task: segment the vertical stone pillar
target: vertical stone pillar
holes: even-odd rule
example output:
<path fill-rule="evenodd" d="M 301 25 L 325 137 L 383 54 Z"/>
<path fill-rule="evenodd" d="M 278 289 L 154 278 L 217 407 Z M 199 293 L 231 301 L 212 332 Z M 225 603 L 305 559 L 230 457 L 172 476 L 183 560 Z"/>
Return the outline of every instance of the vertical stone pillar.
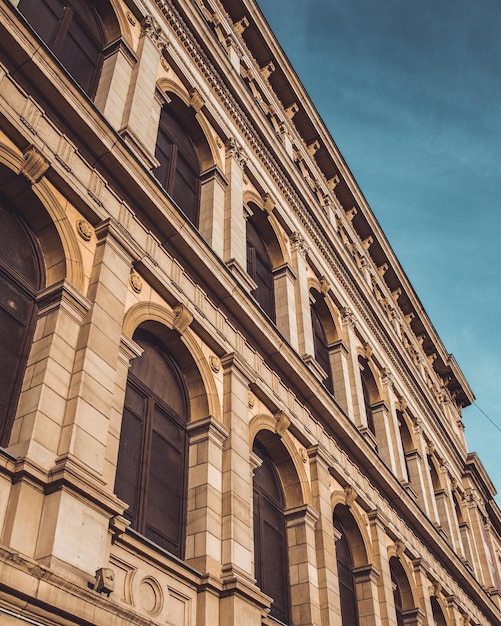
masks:
<path fill-rule="evenodd" d="M 315 524 L 319 516 L 309 505 L 303 505 L 286 511 L 285 514 L 287 526 L 291 596 L 292 622 L 298 626 L 320 626 L 321 622 L 320 609 L 315 542 Z"/>
<path fill-rule="evenodd" d="M 419 450 L 416 449 L 405 452 L 405 458 L 407 469 L 408 479 L 413 491 L 416 495 L 418 503 L 423 510 L 426 510 L 426 501 L 424 497 L 423 476 L 422 472 L 423 470 L 423 462 Z"/>
<path fill-rule="evenodd" d="M 225 198 L 228 188 L 228 183 L 216 165 L 202 173 L 200 180 L 201 185 L 200 196 L 200 208 L 199 231 L 202 236 L 211 246 L 214 251 L 222 258 L 224 258 Z M 240 200 L 240 210 L 242 213 L 242 200 Z"/>
<path fill-rule="evenodd" d="M 275 302 L 276 318 L 276 326 L 289 342 L 293 348 L 298 349 L 298 326 L 296 312 L 296 307 L 294 307 L 296 278 L 288 264 L 285 264 L 280 267 L 275 269 L 273 273 Z"/>
<path fill-rule="evenodd" d="M 329 482 L 330 482 L 329 465 L 325 450 L 318 444 L 308 449 L 310 461 L 311 484 L 313 504 L 319 515 L 315 530 L 319 596 L 321 611 L 321 622 L 323 626 L 336 626 L 339 618 L 334 608 L 339 605 L 339 589 L 337 584 L 337 572 L 333 520 L 333 513 L 331 508 Z"/>
<path fill-rule="evenodd" d="M 392 373 L 389 369 L 384 369 L 381 374 L 381 380 L 384 398 L 388 407 L 387 420 L 387 439 L 389 466 L 398 478 L 402 479 L 406 479 L 407 472 L 405 464 L 403 448 L 398 421 L 393 390 L 394 381 Z"/>
<path fill-rule="evenodd" d="M 371 563 L 367 565 L 356 567 L 353 571 L 356 593 L 357 604 L 360 623 L 369 626 L 381 626 L 382 623 L 378 598 L 378 581 L 380 577 L 380 573 Z"/>
<path fill-rule="evenodd" d="M 393 446 L 390 411 L 383 400 L 372 405 L 372 413 L 377 442 L 377 446 L 378 454 L 387 466 L 395 473 L 395 451 Z"/>
<path fill-rule="evenodd" d="M 161 54 L 161 48 L 164 43 L 161 39 L 161 29 L 152 16 L 147 16 L 144 20 L 138 46 L 138 60 L 133 70 L 128 93 L 122 124 L 121 133 L 124 138 L 138 154 L 152 166 L 154 162 L 154 156 L 160 109 L 160 105 L 155 102 L 157 73 Z"/>
<path fill-rule="evenodd" d="M 353 420 L 353 408 L 351 400 L 351 394 L 349 382 L 349 354 L 344 342 L 341 340 L 333 344 L 329 349 L 329 354 L 333 379 L 333 383 L 335 399 L 349 417 Z"/>
<path fill-rule="evenodd" d="M 307 264 L 306 257 L 308 252 L 308 248 L 304 239 L 300 233 L 296 232 L 290 236 L 291 248 L 292 267 L 297 279 L 297 286 L 295 292 L 295 303 L 298 333 L 297 340 L 299 354 L 304 357 L 310 356 L 314 356 L 314 345 L 310 305 L 310 296 L 308 286 Z"/>
<path fill-rule="evenodd" d="M 484 509 L 484 504 L 474 489 L 470 489 L 466 495 L 467 507 L 471 530 L 473 534 L 473 545 L 476 553 L 477 561 L 475 565 L 475 569 L 478 580 L 482 584 L 487 588 L 498 588 L 499 584 L 497 577 L 497 572 L 493 560 L 489 536 L 489 531 L 490 527 L 487 515 Z"/>
<path fill-rule="evenodd" d="M 261 615 L 269 601 L 255 585 L 253 574 L 253 527 L 252 504 L 253 495 L 252 478 L 252 469 L 250 464 L 248 404 L 249 383 L 252 378 L 252 373 L 236 353 L 226 355 L 221 360 L 223 371 L 223 423 L 229 433 L 223 450 L 222 477 L 222 518 L 221 553 L 223 592 L 220 608 L 221 614 L 221 626 L 229 626 L 236 623 L 243 623 L 255 626 L 261 625 Z"/>
<path fill-rule="evenodd" d="M 117 130 L 121 128 L 126 104 L 128 91 L 131 81 L 133 69 L 137 61 L 135 54 L 121 38 L 108 47 L 105 51 L 105 56 L 94 103 L 113 127 Z"/>
<path fill-rule="evenodd" d="M 348 414 L 356 426 L 367 425 L 365 413 L 361 415 L 360 407 L 358 399 L 363 397 L 357 353 L 357 348 L 355 330 L 355 320 L 352 310 L 345 306 L 341 311 L 343 342 L 348 351 L 348 356 L 347 360 L 348 364 L 349 378 L 347 398 L 347 410 Z"/>
<path fill-rule="evenodd" d="M 222 468 L 223 446 L 229 431 L 211 415 L 188 424 L 189 442 L 189 474 L 187 518 L 186 560 L 199 571 L 218 577 L 221 569 L 222 511 Z"/>
<path fill-rule="evenodd" d="M 224 216 L 224 229 L 223 258 L 229 267 L 244 284 L 250 280 L 247 274 L 247 254 L 246 221 L 243 205 L 243 171 L 247 159 L 241 145 L 233 137 L 226 145 L 225 173 L 228 184 L 225 195 Z"/>
<path fill-rule="evenodd" d="M 112 516 L 123 513 L 122 505 L 113 494 L 105 479 L 106 455 L 117 372 L 121 367 L 122 322 L 132 256 L 139 254 L 108 219 L 96 228 L 97 242 L 88 293 L 91 307 L 85 316 L 79 331 L 63 422 L 58 445 L 58 456 L 49 473 L 49 483 L 46 488 L 36 545 L 35 557 L 74 581 L 93 573 L 106 561 L 109 521 Z M 15 516 L 10 515 L 7 526 L 8 544 L 15 536 L 17 526 Z M 86 498 L 81 496 L 82 485 L 85 485 Z"/>
<path fill-rule="evenodd" d="M 396 626 L 396 615 L 394 606 L 393 587 L 391 577 L 386 538 L 386 529 L 388 522 L 379 510 L 373 510 L 368 513 L 372 543 L 373 548 L 374 566 L 379 570 L 380 574 L 378 581 L 378 595 L 380 610 L 381 624 L 384 626 Z"/>
<path fill-rule="evenodd" d="M 427 576 L 427 572 L 429 571 L 429 564 L 422 558 L 417 558 L 412 561 L 417 596 L 419 601 L 419 607 L 425 619 L 425 623 L 430 625 L 434 623 L 433 616 L 433 610 L 431 604 L 431 596 L 434 589 L 430 589 L 431 584 Z"/>
<path fill-rule="evenodd" d="M 105 461 L 105 452 L 114 387 L 121 345 L 122 327 L 128 283 L 133 256 L 140 254 L 134 247 L 133 243 L 126 240 L 119 230 L 109 218 L 96 228 L 97 243 L 88 294 L 92 307 L 85 319 L 81 330 L 77 348 L 64 424 L 59 445 L 60 458 L 70 457 L 87 467 L 93 474 L 102 475 Z"/>
<path fill-rule="evenodd" d="M 29 457 L 32 462 L 47 470 L 53 465 L 58 449 L 77 345 L 81 325 L 90 307 L 90 302 L 69 283 L 64 280 L 42 291 L 38 296 L 37 301 L 39 311 L 37 325 L 18 408 L 12 431 L 9 451 L 17 457 Z"/>

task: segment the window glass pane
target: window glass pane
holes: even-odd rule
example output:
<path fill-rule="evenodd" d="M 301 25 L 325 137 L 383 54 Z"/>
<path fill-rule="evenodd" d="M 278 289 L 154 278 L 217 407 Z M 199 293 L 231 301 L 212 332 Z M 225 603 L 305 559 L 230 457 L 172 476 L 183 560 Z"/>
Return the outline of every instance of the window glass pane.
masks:
<path fill-rule="evenodd" d="M 37 0 L 20 0 L 18 7 L 19 10 L 44 42 L 49 46 L 54 38 L 58 23 L 62 18 L 64 7 L 63 1 L 55 0 L 47 0 L 43 1 Z"/>
<path fill-rule="evenodd" d="M 31 238 L 27 231 L 13 213 L 9 211 L 0 205 L 0 264 L 3 264 L 6 269 L 6 273 L 15 275 L 23 279 L 34 289 L 39 288 L 40 272 Z"/>
<path fill-rule="evenodd" d="M 122 419 L 115 489 L 117 496 L 129 505 L 129 509 L 124 513 L 125 517 L 131 521 L 133 527 L 137 528 L 138 505 L 139 501 L 141 477 L 141 470 L 143 458 L 144 432 L 143 431 L 144 421 L 143 417 L 146 411 L 146 399 L 129 384 L 127 388 L 125 406 Z"/>
<path fill-rule="evenodd" d="M 162 546 L 180 556 L 180 534 L 182 529 L 184 482 L 184 460 L 183 449 L 173 445 L 158 432 L 154 431 L 152 437 L 151 458 L 148 485 L 148 503 L 146 513 L 146 530 L 155 533 L 156 541 Z M 173 424 L 162 426 L 164 432 L 173 430 Z M 182 439 L 182 430 L 177 426 L 177 440 Z M 163 418 L 165 422 L 170 422 L 170 418 L 164 414 Z M 147 531 L 147 537 L 152 535 Z M 157 422 L 160 417 L 157 413 Z"/>

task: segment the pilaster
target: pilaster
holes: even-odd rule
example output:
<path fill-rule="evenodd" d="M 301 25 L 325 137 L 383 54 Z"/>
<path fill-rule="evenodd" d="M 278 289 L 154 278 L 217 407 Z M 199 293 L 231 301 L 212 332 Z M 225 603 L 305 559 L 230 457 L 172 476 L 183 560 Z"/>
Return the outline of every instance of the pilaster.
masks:
<path fill-rule="evenodd" d="M 295 290 L 295 304 L 297 323 L 297 341 L 299 354 L 303 356 L 314 355 L 314 344 L 310 304 L 310 296 L 308 286 L 307 261 L 308 246 L 300 233 L 296 232 L 291 235 L 291 251 L 292 267 L 297 279 L 297 286 Z"/>

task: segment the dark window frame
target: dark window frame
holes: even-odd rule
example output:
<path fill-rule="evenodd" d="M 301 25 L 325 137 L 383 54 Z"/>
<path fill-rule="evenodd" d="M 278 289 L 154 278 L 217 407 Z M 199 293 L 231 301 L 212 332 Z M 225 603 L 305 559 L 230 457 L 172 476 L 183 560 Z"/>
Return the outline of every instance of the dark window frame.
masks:
<path fill-rule="evenodd" d="M 138 466 L 135 466 L 137 478 L 135 502 L 127 502 L 131 507 L 123 514 L 131 523 L 131 528 L 151 541 L 183 560 L 185 551 L 187 499 L 188 461 L 188 449 L 189 443 L 187 431 L 188 415 L 188 404 L 186 390 L 179 369 L 163 344 L 148 333 L 140 333 L 141 337 L 159 349 L 175 376 L 185 403 L 185 416 L 180 415 L 163 399 L 159 396 L 133 372 L 129 372 L 122 420 L 123 420 L 117 464 L 115 491 L 119 497 L 128 484 L 124 488 L 122 476 L 131 469 L 129 459 L 125 457 L 126 442 L 122 437 L 126 427 L 134 426 L 133 419 L 141 424 L 141 437 Z M 155 430 L 155 420 L 158 416 L 159 412 L 168 428 L 176 428 L 182 438 L 182 445 L 176 448 L 182 461 L 176 469 L 180 475 L 180 479 L 175 486 L 179 492 L 178 497 L 172 496 L 172 504 L 177 506 L 176 537 L 168 536 L 152 525 L 150 509 L 155 494 L 151 493 L 150 484 L 157 477 L 152 471 L 153 439 L 155 435 L 160 436 Z M 142 413 L 133 407 L 133 402 L 128 402 L 127 393 L 134 393 L 144 401 Z M 173 441 L 167 441 L 171 448 L 175 448 Z"/>
<path fill-rule="evenodd" d="M 6 447 L 9 443 L 10 436 L 21 392 L 22 386 L 35 331 L 38 314 L 36 303 L 36 295 L 45 283 L 45 273 L 42 253 L 35 235 L 6 199 L 0 197 L 0 215 L 4 210 L 13 219 L 24 245 L 17 245 L 16 248 L 24 252 L 29 256 L 33 273 L 32 277 L 25 276 L 8 261 L 9 246 L 2 246 L 3 250 L 0 253 L 0 281 L 4 282 L 3 295 L 7 295 L 7 290 L 12 289 L 11 294 L 16 294 L 26 302 L 26 312 L 24 316 L 11 307 L 0 298 L 0 317 L 6 318 L 1 322 L 4 329 L 10 323 L 24 328 L 21 340 L 17 345 L 19 349 L 16 355 L 12 350 L 6 351 L 1 369 L 12 374 L 11 381 L 2 380 L 2 395 L 8 399 L 0 414 L 0 445 Z M 1 255 L 4 249 L 8 252 L 2 259 Z M 8 336 L 15 336 L 15 332 L 8 332 Z"/>
<path fill-rule="evenodd" d="M 314 302 L 310 306 L 312 328 L 314 344 L 314 353 L 315 359 L 325 372 L 327 376 L 323 383 L 329 392 L 334 396 L 334 387 L 332 371 L 330 360 L 330 352 L 325 329 L 322 317 Z"/>
<path fill-rule="evenodd" d="M 335 546 L 338 575 L 338 580 L 340 596 L 341 614 L 342 626 L 359 626 L 358 606 L 355 577 L 353 573 L 354 563 L 349 539 L 344 526 L 339 518 L 334 514 L 334 527 L 342 536 L 336 540 Z"/>
<path fill-rule="evenodd" d="M 106 33 L 104 25 L 93 3 L 83 3 L 71 0 L 21 0 L 17 8 L 33 29 L 79 86 L 91 99 L 95 98 L 104 59 L 104 49 L 106 45 Z M 41 32 L 41 25 L 45 16 L 46 27 L 51 14 L 53 25 L 47 27 L 48 32 Z"/>
<path fill-rule="evenodd" d="M 246 234 L 246 246 L 247 272 L 252 279 L 256 283 L 256 287 L 251 293 L 267 316 L 275 323 L 276 319 L 273 267 L 266 242 L 251 218 L 247 219 Z"/>
<path fill-rule="evenodd" d="M 155 149 L 155 157 L 160 164 L 153 170 L 153 174 L 194 226 L 198 228 L 200 208 L 200 183 L 201 167 L 197 149 L 191 138 L 188 129 L 168 105 L 163 107 L 160 116 Z M 184 187 L 192 190 L 192 197 L 188 198 L 179 191 L 180 183 L 185 183 Z"/>
<path fill-rule="evenodd" d="M 254 474 L 253 487 L 253 514 L 255 575 L 257 584 L 263 592 L 273 598 L 270 612 L 270 616 L 285 624 L 291 623 L 291 608 L 287 532 L 287 527 L 284 512 L 284 499 L 282 487 L 274 464 L 266 449 L 256 442 L 253 449 L 265 466 L 257 468 Z M 259 483 L 261 469 L 267 470 L 268 476 L 273 476 L 275 494 Z M 274 536 L 282 540 L 278 542 L 273 542 L 273 547 L 280 553 L 278 559 L 272 559 L 269 541 Z M 278 521 L 276 527 L 271 529 L 270 519 Z M 277 567 L 281 563 L 282 571 L 277 573 Z M 279 588 L 279 595 L 270 591 Z"/>

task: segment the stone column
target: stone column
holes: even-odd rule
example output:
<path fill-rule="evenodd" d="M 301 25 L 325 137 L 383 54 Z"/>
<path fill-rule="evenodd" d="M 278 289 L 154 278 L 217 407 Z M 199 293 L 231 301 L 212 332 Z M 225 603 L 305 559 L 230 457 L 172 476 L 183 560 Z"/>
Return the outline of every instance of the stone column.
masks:
<path fill-rule="evenodd" d="M 393 587 L 391 576 L 386 537 L 386 529 L 388 522 L 381 511 L 373 510 L 368 513 L 373 550 L 374 565 L 380 573 L 378 580 L 378 595 L 380 610 L 381 624 L 384 626 L 396 626 L 396 615 L 394 606 Z"/>
<path fill-rule="evenodd" d="M 353 408 L 350 395 L 351 393 L 349 383 L 349 355 L 348 350 L 341 339 L 329 347 L 329 354 L 333 379 L 333 383 L 335 399 L 348 416 L 353 420 Z"/>
<path fill-rule="evenodd" d="M 156 91 L 156 84 L 161 53 L 161 49 L 165 42 L 161 39 L 161 29 L 152 16 L 147 16 L 143 22 L 138 47 L 138 60 L 133 70 L 120 133 L 142 159 L 152 168 L 156 163 L 154 157 L 161 103 L 155 101 Z"/>
<path fill-rule="evenodd" d="M 287 527 L 291 596 L 292 622 L 298 626 L 321 626 L 320 607 L 315 544 L 315 525 L 319 514 L 306 504 L 286 511 L 285 515 Z"/>
<path fill-rule="evenodd" d="M 228 183 L 218 167 L 215 165 L 201 174 L 200 181 L 201 185 L 200 194 L 200 208 L 199 231 L 202 236 L 211 246 L 215 253 L 224 259 L 224 247 L 225 201 L 225 197 L 228 192 Z M 240 197 L 240 210 L 242 213 L 242 200 Z"/>
<path fill-rule="evenodd" d="M 431 583 L 427 577 L 427 573 L 430 569 L 429 563 L 428 563 L 422 558 L 417 558 L 412 561 L 415 583 L 421 612 L 425 618 L 425 623 L 430 625 L 434 623 L 433 616 L 433 610 L 431 604 L 431 596 L 433 592 L 433 588 L 430 590 Z"/>
<path fill-rule="evenodd" d="M 335 611 L 335 607 L 339 605 L 339 588 L 337 584 L 337 570 L 335 548 L 333 520 L 333 513 L 331 508 L 329 483 L 330 483 L 329 465 L 324 448 L 319 444 L 308 449 L 310 461 L 311 484 L 313 504 L 319 515 L 315 530 L 319 596 L 321 611 L 321 622 L 323 626 L 335 626 L 338 622 L 338 615 Z"/>
<path fill-rule="evenodd" d="M 191 423 L 187 427 L 190 439 L 189 450 L 189 474 L 187 516 L 186 560 L 194 567 L 200 571 L 216 577 L 220 576 L 221 564 L 222 517 L 222 467 L 223 445 L 228 436 L 228 429 L 211 415 Z"/>
<path fill-rule="evenodd" d="M 136 56 L 122 38 L 113 43 L 106 49 L 98 87 L 94 102 L 97 107 L 116 130 L 121 129 L 129 87 L 131 82 L 133 69 L 138 60 Z"/>
<path fill-rule="evenodd" d="M 395 473 L 395 458 L 392 435 L 390 411 L 383 400 L 372 405 L 372 413 L 376 437 L 377 443 L 377 450 L 379 455 L 386 465 Z"/>
<path fill-rule="evenodd" d="M 232 137 L 226 145 L 225 173 L 228 184 L 225 194 L 224 215 L 224 224 L 223 259 L 235 274 L 248 287 L 250 279 L 247 273 L 247 248 L 246 219 L 243 206 L 243 172 L 247 158 L 241 146 L 236 139 Z"/>
<path fill-rule="evenodd" d="M 17 457 L 29 457 L 32 462 L 47 470 L 51 467 L 57 454 L 71 378 L 80 328 L 85 317 L 92 304 L 69 283 L 64 280 L 42 291 L 37 298 L 39 313 L 33 344 L 31 349 L 18 409 L 11 436 L 9 451 Z"/>
<path fill-rule="evenodd" d="M 308 287 L 307 264 L 306 257 L 308 252 L 308 248 L 304 239 L 301 234 L 296 232 L 290 236 L 291 248 L 292 267 L 297 279 L 297 286 L 295 290 L 295 302 L 297 330 L 297 342 L 299 354 L 303 357 L 314 357 L 314 345 L 310 305 L 310 296 Z"/>
<path fill-rule="evenodd" d="M 385 368 L 381 373 L 381 381 L 384 397 L 388 407 L 387 420 L 387 441 L 389 466 L 397 477 L 401 479 L 405 479 L 407 474 L 404 457 L 403 448 L 395 403 L 395 399 L 393 391 L 394 381 L 392 372 Z"/>
<path fill-rule="evenodd" d="M 343 342 L 348 351 L 347 361 L 349 374 L 347 394 L 347 411 L 354 424 L 358 426 L 367 425 L 365 413 L 361 414 L 358 398 L 363 398 L 363 394 L 360 376 L 360 370 L 357 355 L 357 348 L 355 330 L 355 320 L 354 315 L 350 308 L 344 307 L 341 311 Z"/>
<path fill-rule="evenodd" d="M 252 372 L 236 353 L 226 355 L 221 360 L 223 371 L 223 419 L 224 425 L 229 434 L 224 446 L 222 468 L 222 532 L 221 553 L 223 592 L 220 605 L 221 617 L 221 626 L 229 626 L 239 622 L 251 626 L 261 625 L 261 615 L 269 604 L 269 599 L 256 587 L 253 572 L 253 527 L 252 504 L 253 494 L 252 469 L 250 464 L 248 402 L 249 384 L 253 377 Z"/>
<path fill-rule="evenodd" d="M 71 579 L 94 573 L 106 561 L 109 519 L 123 512 L 123 504 L 112 494 L 112 485 L 105 480 L 106 458 L 117 372 L 124 376 L 122 352 L 122 325 L 132 257 L 140 254 L 110 219 L 96 227 L 97 243 L 88 294 L 92 306 L 84 319 L 79 334 L 61 435 L 58 448 L 59 455 L 49 474 L 35 556 L 43 563 L 58 570 Z M 88 496 L 81 496 L 82 489 Z"/>
<path fill-rule="evenodd" d="M 293 348 L 298 349 L 298 326 L 296 312 L 296 307 L 294 306 L 295 296 L 296 277 L 287 263 L 273 271 L 274 289 L 275 300 L 276 322 L 277 327 Z"/>
<path fill-rule="evenodd" d="M 380 572 L 371 564 L 365 565 L 354 568 L 353 573 L 355 584 L 357 604 L 360 623 L 369 626 L 381 626 L 382 623 L 378 598 L 378 581 L 380 577 Z"/>
<path fill-rule="evenodd" d="M 413 492 L 416 496 L 418 503 L 423 510 L 426 510 L 426 504 L 423 492 L 423 477 L 422 473 L 423 469 L 423 464 L 421 455 L 419 450 L 415 449 L 407 452 L 405 452 L 405 458 L 409 482 Z"/>

